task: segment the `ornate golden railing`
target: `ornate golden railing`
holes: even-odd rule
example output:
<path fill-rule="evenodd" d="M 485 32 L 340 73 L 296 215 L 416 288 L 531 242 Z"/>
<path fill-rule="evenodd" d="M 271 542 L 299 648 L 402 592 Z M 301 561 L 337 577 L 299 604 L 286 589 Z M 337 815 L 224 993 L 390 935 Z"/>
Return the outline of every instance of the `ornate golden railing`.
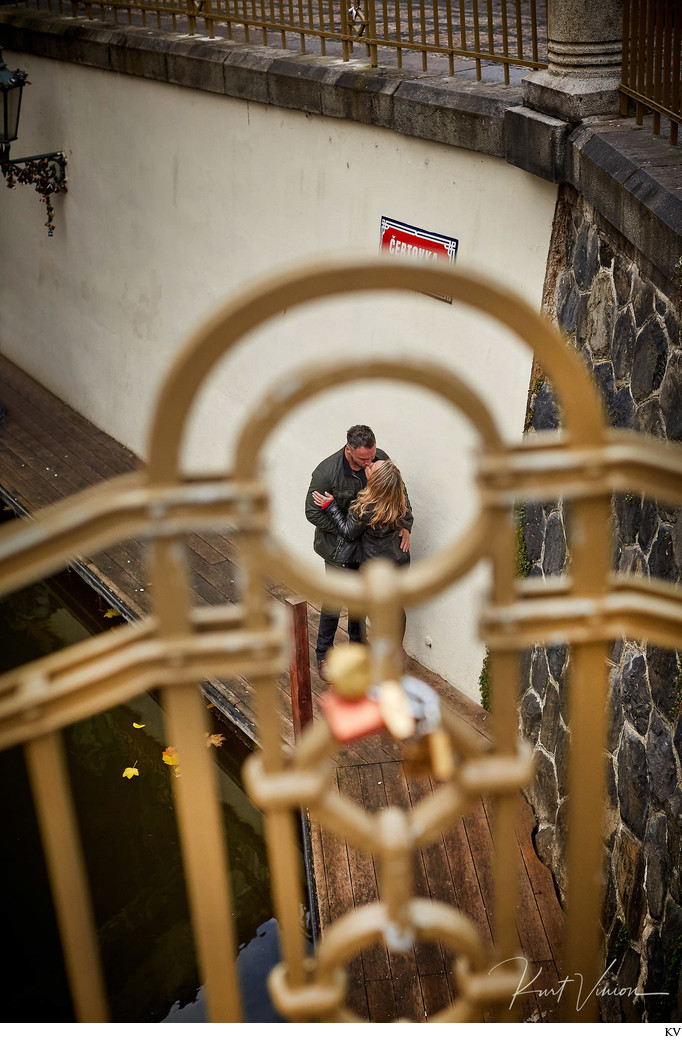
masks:
<path fill-rule="evenodd" d="M 502 64 L 507 84 L 510 64 L 532 69 L 546 67 L 546 0 L 409 0 L 227 0 L 107 0 L 101 3 L 85 0 L 81 4 L 67 0 L 42 0 L 48 9 L 80 17 L 85 7 L 88 17 L 146 25 L 193 35 L 197 33 L 286 48 L 297 47 L 304 53 L 308 48 L 323 55 L 340 53 L 348 61 L 358 44 L 374 66 L 379 64 L 378 51 L 382 51 L 381 63 L 394 62 L 401 69 L 404 55 L 419 54 L 423 70 L 427 70 L 429 56 L 446 59 L 452 75 L 455 57 L 473 59 L 480 80 L 482 63 Z M 41 0 L 26 0 L 31 5 L 41 6 Z"/>
<path fill-rule="evenodd" d="M 284 1015 L 295 1020 L 347 1021 L 345 964 L 378 939 L 399 950 L 416 938 L 442 942 L 454 958 L 458 998 L 435 1016 L 436 1021 L 473 1020 L 494 1007 L 505 1018 L 519 976 L 499 965 L 517 954 L 514 823 L 519 792 L 531 780 L 531 760 L 518 745 L 517 695 L 519 651 L 538 642 L 571 643 L 568 875 L 568 910 L 563 971 L 596 982 L 603 972 L 600 927 L 605 721 L 610 640 L 626 635 L 677 648 L 682 645 L 682 595 L 668 584 L 611 572 L 610 502 L 617 489 L 677 503 L 682 499 L 682 451 L 605 427 L 598 393 L 582 362 L 546 320 L 507 292 L 450 270 L 379 262 L 302 270 L 257 287 L 230 304 L 195 335 L 166 380 L 153 424 L 148 467 L 47 509 L 30 522 L 11 522 L 0 542 L 0 594 L 20 586 L 85 552 L 137 532 L 148 537 L 154 611 L 148 620 L 91 639 L 0 677 L 0 748 L 24 743 L 77 1016 L 89 1022 L 107 1019 L 107 1005 L 73 805 L 61 754 L 60 728 L 152 687 L 161 687 L 169 737 L 183 764 L 182 782 L 174 790 L 198 958 L 213 1022 L 240 1019 L 227 857 L 209 757 L 200 682 L 216 675 L 245 675 L 253 685 L 260 749 L 244 770 L 248 790 L 265 815 L 275 907 L 282 938 L 282 963 L 270 978 L 273 998 Z M 443 714 L 452 750 L 451 777 L 408 813 L 394 807 L 373 816 L 339 795 L 329 778 L 334 741 L 324 719 L 310 724 L 292 751 L 281 742 L 277 676 L 287 661 L 286 621 L 273 614 L 264 576 L 272 575 L 309 599 L 345 605 L 371 619 L 371 677 L 380 690 L 401 680 L 400 609 L 436 595 L 485 559 L 491 564 L 492 580 L 480 630 L 491 650 L 493 750 L 483 750 L 456 718 Z M 275 542 L 268 528 L 268 491 L 258 476 L 262 447 L 290 410 L 327 388 L 365 379 L 406 381 L 434 393 L 467 418 L 478 434 L 479 513 L 462 538 L 408 570 L 374 565 L 334 579 L 323 576 Z M 563 409 L 564 430 L 508 447 L 482 399 L 446 367 L 400 359 L 342 366 L 329 363 L 295 372 L 264 397 L 241 430 L 229 474 L 187 479 L 180 473 L 180 450 L 191 406 L 216 365 L 254 328 L 309 300 L 380 290 L 404 290 L 451 298 L 494 318 L 528 346 L 553 384 Z M 451 826 L 482 792 L 494 803 L 495 950 L 486 949 L 471 920 L 451 906 L 413 896 L 412 853 Z M 301 808 L 345 840 L 373 853 L 380 872 L 380 900 L 346 914 L 326 930 L 314 955 L 308 957 L 299 914 L 303 901 L 295 816 Z M 514 506 L 519 500 L 562 497 L 572 500 L 571 570 L 561 581 L 516 580 Z M 190 605 L 181 541 L 185 530 L 229 526 L 239 547 L 244 572 L 241 604 L 198 611 Z M 577 1019 L 597 1019 L 595 991 L 568 1013 Z"/>
<path fill-rule="evenodd" d="M 620 90 L 622 95 L 621 108 L 622 115 L 627 115 L 628 99 L 636 101 L 636 121 L 641 126 L 645 111 L 653 113 L 653 133 L 660 134 L 662 115 L 670 121 L 670 143 L 678 144 L 678 127 L 682 120 L 682 9 L 677 0 L 624 0 L 624 13 L 622 79 Z"/>

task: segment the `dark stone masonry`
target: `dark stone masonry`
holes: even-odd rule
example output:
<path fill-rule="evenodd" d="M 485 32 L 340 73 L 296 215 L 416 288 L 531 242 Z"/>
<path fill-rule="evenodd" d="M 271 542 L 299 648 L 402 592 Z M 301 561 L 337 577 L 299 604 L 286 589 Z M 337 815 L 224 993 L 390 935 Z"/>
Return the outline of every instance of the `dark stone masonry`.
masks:
<path fill-rule="evenodd" d="M 677 652 L 624 639 L 613 646 L 608 744 L 605 757 L 608 799 L 605 827 L 605 899 L 603 915 L 605 966 L 612 966 L 608 979 L 641 992 L 667 991 L 669 996 L 609 997 L 602 1001 L 602 1018 L 611 1021 L 679 1021 L 682 993 L 682 881 L 680 875 L 682 840 L 682 661 Z M 657 438 L 682 441 L 682 349 L 679 305 L 674 288 L 663 277 L 646 277 L 638 253 L 572 188 L 561 189 L 552 254 L 559 259 L 547 308 L 593 371 L 613 427 L 633 428 Z M 551 868 L 561 894 L 565 893 L 566 765 L 570 739 L 563 685 L 570 656 L 565 647 L 536 647 L 522 658 L 521 730 L 536 749 L 537 775 L 530 797 L 538 818 L 536 844 L 539 854 Z M 613 501 L 613 552 L 616 569 L 679 583 L 682 572 L 682 511 L 676 506 L 647 500 L 640 495 L 618 494 Z M 531 575 L 557 576 L 570 562 L 570 533 L 567 541 L 568 512 L 561 503 L 526 503 L 523 515 L 523 535 Z M 548 430 L 560 425 L 560 415 L 549 384 L 541 376 L 532 383 L 529 430 Z"/>

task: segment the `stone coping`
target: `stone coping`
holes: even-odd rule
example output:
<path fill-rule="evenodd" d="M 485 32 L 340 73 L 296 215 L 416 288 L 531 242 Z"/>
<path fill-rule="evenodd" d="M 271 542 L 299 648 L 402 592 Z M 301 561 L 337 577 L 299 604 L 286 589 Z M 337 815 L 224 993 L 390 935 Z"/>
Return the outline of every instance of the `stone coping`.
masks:
<path fill-rule="evenodd" d="M 298 54 L 291 51 L 198 36 L 188 37 L 148 27 L 109 25 L 98 21 L 14 8 L 0 8 L 0 45 L 17 52 L 84 65 L 261 103 L 388 128 L 409 136 L 500 157 L 515 166 L 554 183 L 567 182 L 579 191 L 632 248 L 648 274 L 668 296 L 675 297 L 680 284 L 674 268 L 682 252 L 682 150 L 652 135 L 649 124 L 638 128 L 633 120 L 590 118 L 576 125 L 533 110 L 523 104 L 523 86 L 477 81 L 462 75 L 451 76 L 369 66 L 366 61 Z"/>

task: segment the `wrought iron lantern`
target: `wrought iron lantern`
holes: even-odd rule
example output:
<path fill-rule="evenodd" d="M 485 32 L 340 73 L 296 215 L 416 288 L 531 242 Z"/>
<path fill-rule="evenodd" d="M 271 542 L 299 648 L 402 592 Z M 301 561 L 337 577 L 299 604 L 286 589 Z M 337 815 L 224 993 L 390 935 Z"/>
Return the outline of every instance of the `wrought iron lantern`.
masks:
<path fill-rule="evenodd" d="M 23 89 L 26 81 L 26 73 L 18 69 L 12 72 L 2 58 L 2 48 L 0 48 L 0 90 L 2 97 L 2 122 L 0 126 L 0 159 L 4 160 L 9 158 L 9 144 L 18 138 L 18 127 Z"/>
<path fill-rule="evenodd" d="M 0 114 L 2 118 L 0 125 L 0 171 L 12 189 L 17 183 L 32 183 L 46 205 L 48 218 L 46 224 L 49 236 L 53 235 L 54 227 L 52 221 L 54 214 L 51 202 L 51 195 L 66 191 L 66 154 L 62 151 L 52 152 L 14 159 L 10 157 L 10 143 L 17 139 L 23 89 L 27 81 L 27 75 L 22 69 L 10 70 L 2 57 L 2 49 L 0 46 Z"/>

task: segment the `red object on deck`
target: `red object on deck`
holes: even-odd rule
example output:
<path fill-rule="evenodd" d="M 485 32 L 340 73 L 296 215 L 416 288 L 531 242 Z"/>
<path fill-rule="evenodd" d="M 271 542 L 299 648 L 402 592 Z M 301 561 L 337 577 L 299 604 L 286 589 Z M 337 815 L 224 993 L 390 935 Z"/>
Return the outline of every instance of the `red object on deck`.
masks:
<path fill-rule="evenodd" d="M 366 697 L 355 700 L 348 700 L 339 696 L 331 689 L 320 697 L 321 706 L 334 738 L 339 742 L 348 743 L 366 736 L 384 728 L 384 720 L 378 703 Z"/>

